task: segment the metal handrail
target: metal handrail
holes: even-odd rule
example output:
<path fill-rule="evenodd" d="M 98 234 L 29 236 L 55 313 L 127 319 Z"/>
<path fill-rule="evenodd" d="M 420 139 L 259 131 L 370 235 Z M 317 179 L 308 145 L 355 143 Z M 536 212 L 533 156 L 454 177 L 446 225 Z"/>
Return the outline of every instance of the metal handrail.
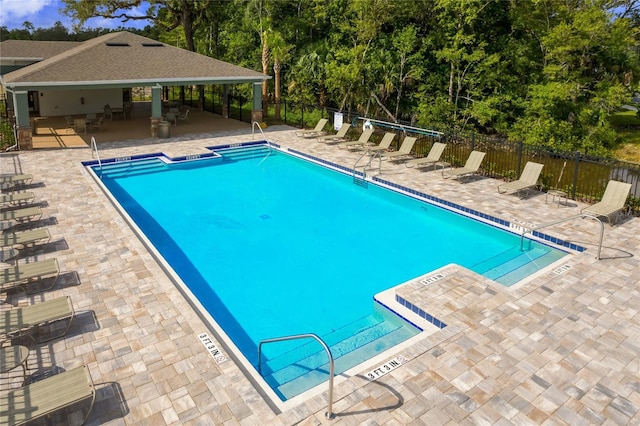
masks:
<path fill-rule="evenodd" d="M 264 133 L 261 126 L 260 125 L 257 121 L 253 121 L 252 124 L 252 138 L 254 138 L 255 132 L 255 127 L 257 126 L 264 139 L 267 143 L 269 148 L 269 152 L 265 158 L 263 158 L 259 164 L 259 165 L 267 158 L 271 155 L 273 147 L 272 147 L 271 143 Z"/>
<path fill-rule="evenodd" d="M 102 166 L 98 151 L 97 145 L 94 137 L 92 135 L 91 139 L 91 143 L 92 157 L 94 152 L 99 164 L 100 171 L 102 174 Z"/>
<path fill-rule="evenodd" d="M 277 342 L 307 338 L 312 338 L 321 344 L 327 353 L 329 360 L 330 368 L 329 377 L 328 404 L 327 411 L 324 416 L 328 419 L 332 419 L 336 416 L 332 413 L 333 396 L 334 360 L 333 356 L 327 344 L 319 337 L 313 333 L 306 333 L 304 334 L 300 334 L 267 339 L 260 341 L 258 345 L 258 371 L 262 376 L 261 369 L 261 348 L 263 344 Z"/>
<path fill-rule="evenodd" d="M 526 228 L 522 231 L 521 238 L 521 243 L 520 248 L 523 252 L 524 236 L 527 233 L 531 233 L 533 236 L 533 232 L 548 227 L 552 226 L 578 218 L 589 218 L 595 220 L 600 223 L 601 228 L 598 249 L 596 257 L 597 260 L 601 260 L 601 250 L 603 241 L 604 231 L 604 223 L 596 216 L 591 214 L 585 213 L 581 213 L 569 217 L 545 224 L 531 228 Z"/>
<path fill-rule="evenodd" d="M 426 129 L 405 125 L 398 123 L 393 123 L 381 120 L 365 117 L 357 116 L 353 119 L 353 123 L 355 126 L 355 121 L 360 120 L 368 121 L 371 123 L 377 123 L 379 126 L 384 127 L 401 130 L 406 132 L 408 129 L 411 133 L 422 134 L 439 138 L 443 137 L 445 133 L 437 131 Z"/>

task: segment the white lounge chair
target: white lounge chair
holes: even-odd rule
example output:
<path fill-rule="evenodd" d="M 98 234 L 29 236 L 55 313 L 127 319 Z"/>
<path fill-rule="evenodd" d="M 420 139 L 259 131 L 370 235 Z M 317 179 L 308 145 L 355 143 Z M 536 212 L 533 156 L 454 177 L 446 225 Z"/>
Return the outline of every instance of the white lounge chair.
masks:
<path fill-rule="evenodd" d="M 517 192 L 520 198 L 524 198 L 521 193 L 525 190 L 528 194 L 528 190 L 536 186 L 543 166 L 543 164 L 532 162 L 527 162 L 518 180 L 498 185 L 498 193 Z"/>
<path fill-rule="evenodd" d="M 607 185 L 601 201 L 591 206 L 582 209 L 581 213 L 587 213 L 596 216 L 606 216 L 609 223 L 612 224 L 611 218 L 615 216 L 614 224 L 617 219 L 618 214 L 623 210 L 631 190 L 632 185 L 628 183 L 610 180 Z"/>
<path fill-rule="evenodd" d="M 472 151 L 467 160 L 464 166 L 459 168 L 453 169 L 443 170 L 442 173 L 443 178 L 460 178 L 469 176 L 477 173 L 486 153 L 478 151 Z"/>
<path fill-rule="evenodd" d="M 328 133 L 323 130 L 328 121 L 328 119 L 323 118 L 319 120 L 314 128 L 310 130 L 304 130 L 296 131 L 296 136 L 306 138 L 311 138 L 325 135 Z"/>

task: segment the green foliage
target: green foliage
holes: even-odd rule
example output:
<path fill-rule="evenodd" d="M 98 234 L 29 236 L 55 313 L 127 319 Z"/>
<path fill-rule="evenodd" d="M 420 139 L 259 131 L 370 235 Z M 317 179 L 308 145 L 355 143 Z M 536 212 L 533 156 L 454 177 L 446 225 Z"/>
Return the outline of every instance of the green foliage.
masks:
<path fill-rule="evenodd" d="M 91 15 L 112 18 L 120 14 L 134 20 L 133 8 L 146 4 L 145 17 L 155 23 L 143 31 L 143 35 L 243 66 L 281 77 L 282 98 L 293 102 L 331 107 L 352 112 L 407 120 L 429 128 L 475 131 L 503 136 L 555 150 L 570 150 L 605 155 L 621 143 L 620 129 L 610 120 L 622 104 L 629 103 L 632 92 L 640 90 L 640 17 L 636 0 L 509 1 L 497 0 L 155 0 L 98 0 L 87 2 L 64 0 L 65 12 L 78 23 L 77 33 L 67 33 L 59 24 L 45 31 L 25 22 L 24 29 L 8 31 L 0 26 L 0 38 L 32 39 L 55 38 L 73 39 L 98 35 L 80 27 Z M 240 85 L 232 88 L 233 96 L 251 98 L 251 89 Z M 276 90 L 274 77 L 264 86 L 267 97 Z"/>

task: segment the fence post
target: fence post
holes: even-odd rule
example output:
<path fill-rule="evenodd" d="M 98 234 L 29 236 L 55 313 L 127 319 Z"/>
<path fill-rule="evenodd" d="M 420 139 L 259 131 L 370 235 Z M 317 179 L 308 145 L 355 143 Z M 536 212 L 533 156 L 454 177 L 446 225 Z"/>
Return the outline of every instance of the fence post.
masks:
<path fill-rule="evenodd" d="M 475 132 L 472 132 L 471 137 L 471 151 L 474 151 L 475 149 Z"/>
<path fill-rule="evenodd" d="M 301 128 L 304 128 L 304 109 L 305 105 L 303 102 L 301 105 Z"/>
<path fill-rule="evenodd" d="M 522 156 L 523 148 L 523 142 L 519 140 L 517 150 L 517 156 L 516 175 L 516 179 L 518 179 L 520 175 L 521 171 Z"/>
<path fill-rule="evenodd" d="M 287 103 L 288 103 L 285 99 L 284 104 L 284 123 L 287 124 Z"/>
<path fill-rule="evenodd" d="M 580 152 L 576 151 L 575 154 L 575 161 L 573 179 L 571 195 L 571 197 L 574 201 L 576 198 L 576 191 L 578 178 L 579 162 L 580 156 Z"/>

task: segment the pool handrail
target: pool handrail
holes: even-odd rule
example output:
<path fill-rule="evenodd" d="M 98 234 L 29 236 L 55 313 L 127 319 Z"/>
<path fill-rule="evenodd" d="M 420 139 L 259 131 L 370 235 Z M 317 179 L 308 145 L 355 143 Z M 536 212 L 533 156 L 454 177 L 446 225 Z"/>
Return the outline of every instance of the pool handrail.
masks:
<path fill-rule="evenodd" d="M 266 141 L 269 148 L 269 152 L 265 158 L 260 162 L 260 164 L 268 157 L 269 157 L 273 149 L 271 143 L 264 133 L 262 129 L 262 127 L 260 123 L 256 121 L 252 121 L 252 139 L 254 136 L 255 132 L 254 130 L 256 126 L 257 126 L 265 141 Z"/>
<path fill-rule="evenodd" d="M 261 340 L 258 345 L 258 371 L 261 376 L 261 348 L 263 344 L 277 342 L 307 338 L 313 338 L 321 344 L 327 353 L 329 360 L 330 369 L 329 376 L 328 403 L 327 411 L 324 416 L 328 419 L 333 419 L 335 416 L 332 411 L 333 397 L 334 364 L 334 359 L 329 347 L 320 337 L 313 333 L 306 333 L 304 334 L 292 335 Z"/>
<path fill-rule="evenodd" d="M 95 155 L 98 161 L 99 167 L 102 174 L 102 166 L 100 158 L 98 151 L 97 144 L 94 137 L 92 135 L 91 140 L 91 142 L 92 158 L 95 151 Z"/>
<path fill-rule="evenodd" d="M 558 220 L 553 222 L 547 223 L 542 225 L 529 228 L 524 228 L 521 234 L 521 241 L 520 248 L 522 252 L 523 250 L 524 238 L 525 234 L 529 233 L 533 236 L 533 232 L 548 227 L 562 223 L 579 218 L 585 218 L 592 219 L 596 221 L 600 224 L 600 235 L 597 254 L 596 257 L 597 260 L 601 260 L 601 251 L 603 242 L 604 232 L 604 223 L 596 216 L 591 214 L 585 213 L 581 213 L 576 215 L 575 215 Z"/>

